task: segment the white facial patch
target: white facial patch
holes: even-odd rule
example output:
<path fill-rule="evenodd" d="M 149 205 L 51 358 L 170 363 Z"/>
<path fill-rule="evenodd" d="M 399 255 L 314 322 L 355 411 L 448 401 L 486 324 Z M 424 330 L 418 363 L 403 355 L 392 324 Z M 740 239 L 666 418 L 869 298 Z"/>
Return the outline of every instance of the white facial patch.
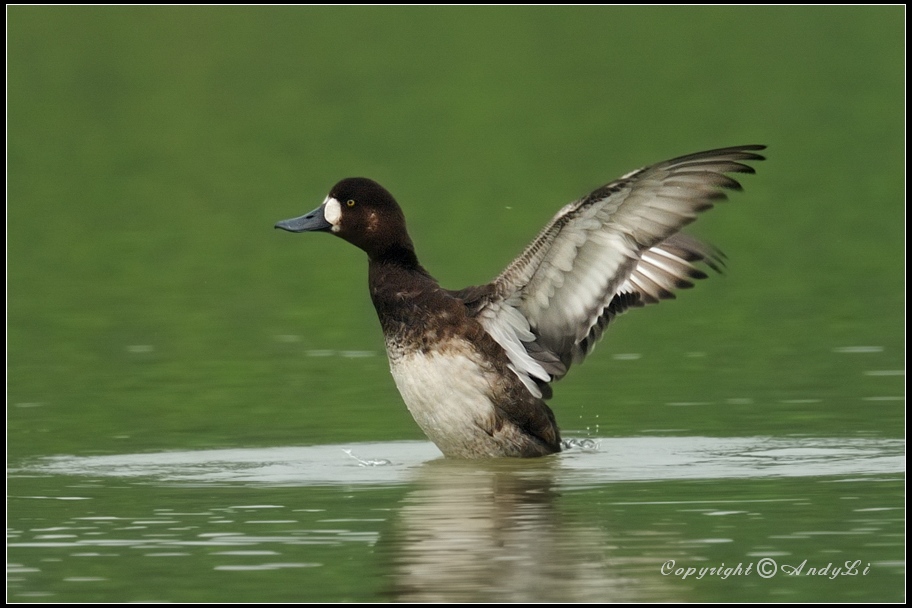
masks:
<path fill-rule="evenodd" d="M 324 219 L 332 225 L 331 232 L 338 232 L 341 228 L 341 218 L 342 214 L 340 202 L 332 197 L 327 197 L 324 203 Z"/>

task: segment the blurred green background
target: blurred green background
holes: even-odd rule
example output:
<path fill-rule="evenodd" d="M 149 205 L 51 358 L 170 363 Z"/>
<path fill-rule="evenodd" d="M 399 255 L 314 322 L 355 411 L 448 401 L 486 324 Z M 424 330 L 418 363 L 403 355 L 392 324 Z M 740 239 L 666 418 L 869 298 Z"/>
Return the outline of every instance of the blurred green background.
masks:
<path fill-rule="evenodd" d="M 728 253 L 729 269 L 672 302 L 622 317 L 590 359 L 557 386 L 552 404 L 564 431 L 612 436 L 676 429 L 699 435 L 903 435 L 904 353 L 904 7 L 546 7 L 140 7 L 8 7 L 8 456 L 308 444 L 344 441 L 420 438 L 390 379 L 381 334 L 368 297 L 364 253 L 327 235 L 291 235 L 273 230 L 275 221 L 310 211 L 340 177 L 369 176 L 389 187 L 405 209 L 422 262 L 447 288 L 491 280 L 563 204 L 638 166 L 711 147 L 767 143 L 769 159 L 742 180 L 746 191 L 706 215 L 691 229 Z M 704 407 L 668 407 L 676 402 L 700 402 Z"/>

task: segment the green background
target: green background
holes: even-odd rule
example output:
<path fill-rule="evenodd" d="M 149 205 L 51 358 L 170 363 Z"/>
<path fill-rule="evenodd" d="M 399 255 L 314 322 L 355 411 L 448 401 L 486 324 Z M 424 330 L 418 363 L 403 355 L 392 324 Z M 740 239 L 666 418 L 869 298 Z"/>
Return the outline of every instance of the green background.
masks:
<path fill-rule="evenodd" d="M 622 316 L 587 362 L 556 386 L 552 405 L 565 434 L 624 437 L 656 430 L 708 436 L 904 436 L 904 7 L 496 7 L 189 7 L 36 7 L 8 6 L 8 420 L 8 460 L 50 455 L 298 445 L 423 438 L 394 389 L 367 288 L 364 253 L 327 235 L 292 235 L 272 229 L 275 222 L 316 208 L 337 179 L 361 174 L 383 183 L 402 204 L 422 263 L 449 289 L 482 283 L 496 276 L 562 205 L 638 166 L 713 147 L 759 143 L 770 146 L 756 176 L 743 176 L 744 190 L 703 217 L 690 230 L 725 250 L 729 268 L 671 302 Z"/>
<path fill-rule="evenodd" d="M 323 235 L 292 236 L 272 230 L 275 221 L 311 210 L 340 177 L 365 174 L 385 184 L 404 205 L 422 261 L 445 286 L 456 288 L 492 279 L 562 204 L 631 169 L 678 154 L 738 143 L 766 143 L 769 158 L 732 203 L 707 215 L 694 229 L 729 254 L 728 277 L 709 281 L 674 302 L 623 317 L 590 361 L 556 388 L 555 408 L 565 427 L 577 400 L 604 401 L 612 433 L 630 433 L 650 411 L 625 411 L 626 400 L 662 401 L 699 384 L 700 402 L 737 390 L 752 398 L 758 390 L 777 396 L 849 397 L 833 347 L 858 344 L 883 345 L 893 367 L 902 367 L 904 297 L 903 110 L 903 8 L 186 8 L 110 8 L 12 7 L 9 11 L 8 349 L 10 403 L 45 403 L 44 408 L 12 408 L 8 443 L 12 454 L 123 449 L 121 435 L 141 450 L 208 445 L 315 443 L 341 439 L 420 437 L 401 405 L 381 355 L 363 360 L 302 357 L 307 348 L 383 352 L 382 340 L 366 291 L 363 253 Z M 872 426 L 894 435 L 903 432 L 870 416 L 828 409 L 800 421 L 804 433 Z M 732 419 L 707 424 L 706 432 L 741 434 L 764 421 Z M 606 363 L 614 350 L 648 354 L 635 371 Z M 680 363 L 682 351 L 710 351 L 712 358 Z M 611 377 L 581 396 L 582 385 L 606 373 Z M 130 345 L 152 346 L 151 352 L 129 352 Z"/>

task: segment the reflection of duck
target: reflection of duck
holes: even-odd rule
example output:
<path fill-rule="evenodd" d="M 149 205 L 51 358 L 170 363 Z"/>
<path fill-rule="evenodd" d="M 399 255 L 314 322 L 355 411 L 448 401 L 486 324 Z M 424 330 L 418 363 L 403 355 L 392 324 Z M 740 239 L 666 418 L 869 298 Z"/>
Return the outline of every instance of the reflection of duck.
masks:
<path fill-rule="evenodd" d="M 759 161 L 761 146 L 751 145 L 691 154 L 635 171 L 564 207 L 515 261 L 490 284 L 456 291 L 444 290 L 419 263 L 400 208 L 392 195 L 377 183 L 365 178 L 346 178 L 334 186 L 320 208 L 298 218 L 278 222 L 275 227 L 294 232 L 327 231 L 343 238 L 369 254 L 369 289 L 385 335 L 392 373 L 408 408 L 419 425 L 445 455 L 457 457 L 538 456 L 560 451 L 560 436 L 552 411 L 544 402 L 551 396 L 550 383 L 564 376 L 572 364 L 584 360 L 612 318 L 630 308 L 674 297 L 673 289 L 692 286 L 692 280 L 707 276 L 693 265 L 698 261 L 718 269 L 719 252 L 678 231 L 715 202 L 726 197 L 721 189 L 740 189 L 739 183 L 725 174 L 754 172 L 744 161 Z"/>
<path fill-rule="evenodd" d="M 391 594 L 394 601 L 421 603 L 436 602 L 618 601 L 634 599 L 611 566 L 606 532 L 588 522 L 578 522 L 556 507 L 559 494 L 552 485 L 560 462 L 548 459 L 533 463 L 503 460 L 485 463 L 439 460 L 422 464 L 395 517 L 395 526 L 384 535 L 376 549 L 391 566 Z"/>

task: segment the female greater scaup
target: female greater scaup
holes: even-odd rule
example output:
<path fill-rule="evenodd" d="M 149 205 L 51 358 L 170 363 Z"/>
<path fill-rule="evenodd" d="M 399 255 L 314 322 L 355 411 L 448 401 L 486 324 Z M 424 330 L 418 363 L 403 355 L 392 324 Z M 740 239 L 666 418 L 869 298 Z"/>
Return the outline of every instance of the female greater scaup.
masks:
<path fill-rule="evenodd" d="M 346 178 L 335 185 L 320 207 L 304 216 L 279 222 L 274 226 L 291 232 L 328 231 L 363 249 L 369 257 L 369 289 L 384 333 L 392 376 L 415 421 L 446 456 L 462 458 L 542 456 L 560 451 L 561 442 L 554 414 L 545 402 L 552 394 L 550 385 L 587 356 L 612 318 L 629 308 L 674 298 L 673 289 L 693 287 L 692 281 L 708 276 L 693 264 L 701 262 L 718 271 L 721 253 L 678 231 L 726 195 L 721 189 L 741 190 L 740 183 L 725 174 L 755 172 L 743 161 L 760 161 L 762 145 L 747 145 L 695 153 L 634 171 L 563 207 L 530 245 L 492 283 L 456 291 L 443 289 L 419 263 L 401 209 L 389 191 L 367 178 Z"/>

